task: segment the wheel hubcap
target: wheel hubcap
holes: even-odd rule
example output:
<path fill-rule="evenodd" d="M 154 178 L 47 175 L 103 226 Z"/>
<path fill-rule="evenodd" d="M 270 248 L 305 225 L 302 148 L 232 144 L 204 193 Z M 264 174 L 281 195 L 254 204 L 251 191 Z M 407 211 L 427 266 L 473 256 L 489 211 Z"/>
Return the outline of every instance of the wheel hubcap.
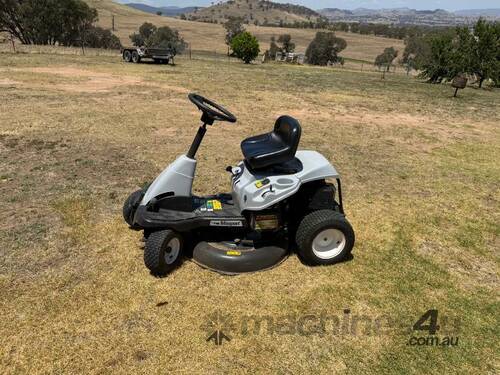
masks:
<path fill-rule="evenodd" d="M 337 229 L 331 228 L 322 231 L 317 234 L 313 240 L 312 244 L 312 248 L 313 252 L 318 258 L 323 259 L 330 259 L 340 254 L 345 247 L 346 243 L 346 238 L 343 232 Z"/>
<path fill-rule="evenodd" d="M 180 240 L 177 238 L 173 238 L 167 243 L 166 248 L 164 255 L 164 257 L 166 264 L 170 264 L 174 263 L 178 256 L 180 251 Z"/>

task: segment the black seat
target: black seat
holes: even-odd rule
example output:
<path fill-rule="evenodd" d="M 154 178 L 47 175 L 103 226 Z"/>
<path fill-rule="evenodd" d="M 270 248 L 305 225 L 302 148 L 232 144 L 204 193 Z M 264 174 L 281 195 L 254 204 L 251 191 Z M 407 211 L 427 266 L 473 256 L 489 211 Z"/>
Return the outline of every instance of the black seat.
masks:
<path fill-rule="evenodd" d="M 246 162 L 250 168 L 256 170 L 287 163 L 294 160 L 300 139 L 301 133 L 301 126 L 297 120 L 289 116 L 282 116 L 277 119 L 272 132 L 248 138 L 241 143 L 241 148 Z"/>

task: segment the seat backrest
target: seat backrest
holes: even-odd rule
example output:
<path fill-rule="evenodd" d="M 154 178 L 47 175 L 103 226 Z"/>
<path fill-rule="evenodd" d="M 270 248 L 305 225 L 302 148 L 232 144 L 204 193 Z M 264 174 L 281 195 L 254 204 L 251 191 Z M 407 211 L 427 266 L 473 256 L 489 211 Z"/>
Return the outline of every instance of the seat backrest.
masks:
<path fill-rule="evenodd" d="M 278 118 L 275 124 L 274 131 L 275 135 L 277 136 L 286 144 L 291 148 L 291 154 L 293 158 L 297 150 L 300 141 L 301 133 L 301 128 L 300 124 L 297 120 L 290 116 L 285 115 Z"/>

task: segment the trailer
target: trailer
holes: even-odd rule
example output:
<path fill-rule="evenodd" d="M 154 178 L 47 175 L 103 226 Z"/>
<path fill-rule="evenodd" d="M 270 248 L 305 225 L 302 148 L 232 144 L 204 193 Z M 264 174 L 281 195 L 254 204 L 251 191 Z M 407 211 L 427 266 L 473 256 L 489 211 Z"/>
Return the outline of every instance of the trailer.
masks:
<path fill-rule="evenodd" d="M 133 47 L 126 47 L 122 49 L 122 56 L 124 61 L 127 62 L 140 63 L 142 59 L 152 59 L 156 63 L 167 64 L 171 61 L 173 62 L 174 55 L 170 49 L 160 48 Z"/>

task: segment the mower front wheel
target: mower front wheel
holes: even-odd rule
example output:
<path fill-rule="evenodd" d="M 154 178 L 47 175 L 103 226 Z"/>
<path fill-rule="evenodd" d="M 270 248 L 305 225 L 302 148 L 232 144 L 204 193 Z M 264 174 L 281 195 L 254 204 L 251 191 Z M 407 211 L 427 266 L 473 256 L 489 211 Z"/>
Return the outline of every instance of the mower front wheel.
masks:
<path fill-rule="evenodd" d="M 143 194 L 143 190 L 137 190 L 128 196 L 128 197 L 124 203 L 122 212 L 124 219 L 128 225 L 132 227 L 135 214 L 137 208 L 142 198 Z"/>
<path fill-rule="evenodd" d="M 304 262 L 310 265 L 327 265 L 339 262 L 343 260 L 351 253 L 355 240 L 355 236 L 352 227 L 343 214 L 332 210 L 319 210 L 306 215 L 299 224 L 296 234 L 296 242 L 298 246 L 298 254 Z"/>
<path fill-rule="evenodd" d="M 151 272 L 155 276 L 161 277 L 165 276 L 176 268 L 180 264 L 182 257 L 183 239 L 179 234 L 171 230 L 162 230 L 150 233 L 146 239 L 144 255 L 144 261 L 146 266 Z"/>

